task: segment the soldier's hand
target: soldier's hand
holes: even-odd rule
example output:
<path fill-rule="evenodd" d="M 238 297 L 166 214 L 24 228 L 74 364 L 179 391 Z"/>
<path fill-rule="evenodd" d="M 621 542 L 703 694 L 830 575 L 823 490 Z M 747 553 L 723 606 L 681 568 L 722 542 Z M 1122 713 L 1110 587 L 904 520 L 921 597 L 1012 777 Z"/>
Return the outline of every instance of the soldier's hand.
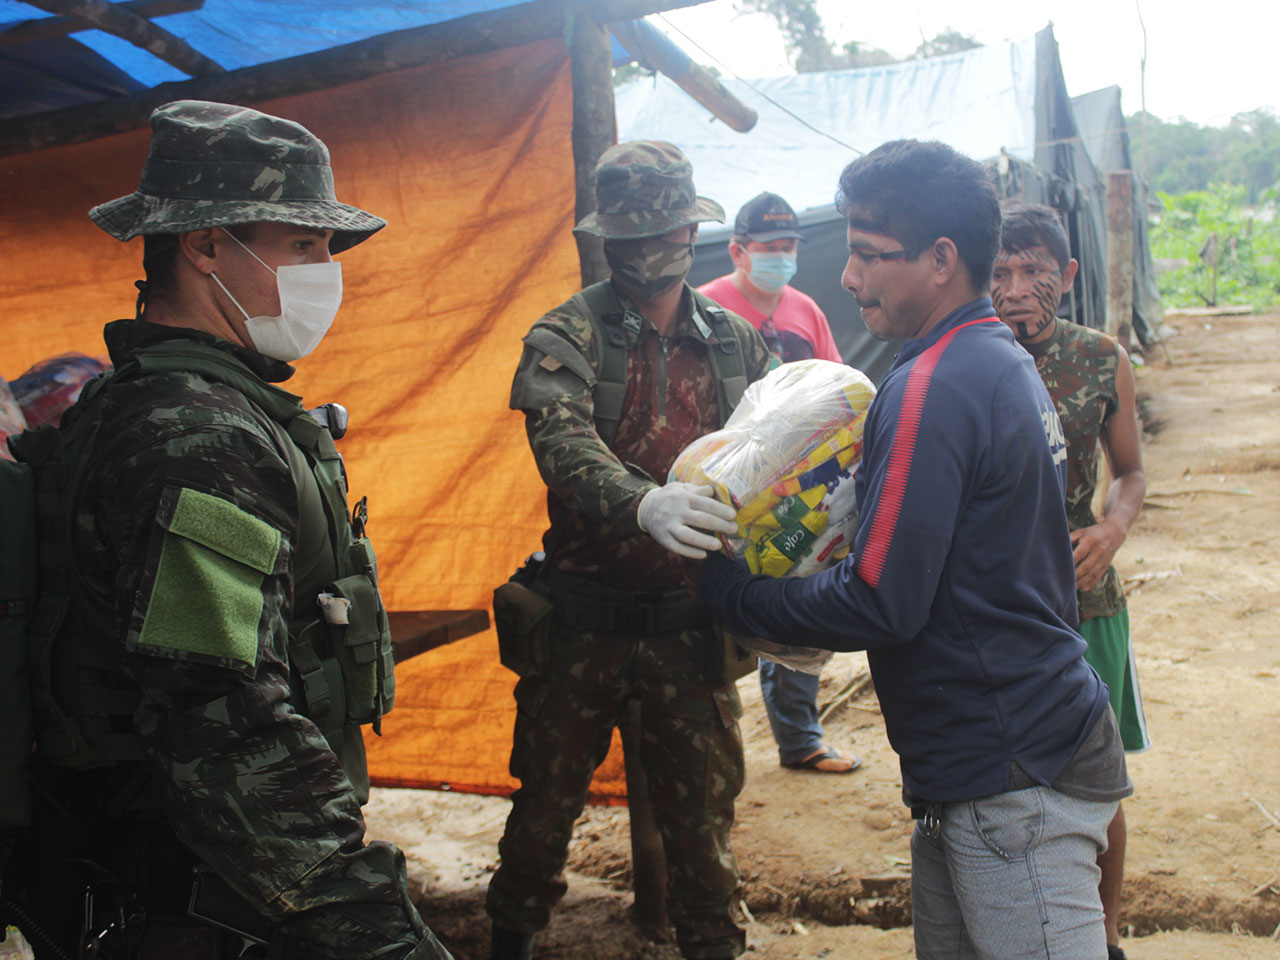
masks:
<path fill-rule="evenodd" d="M 674 481 L 646 493 L 639 506 L 637 516 L 640 528 L 667 549 L 681 556 L 693 559 L 703 559 L 708 552 L 718 550 L 721 543 L 710 533 L 737 534 L 734 508 L 713 498 L 713 487 Z"/>

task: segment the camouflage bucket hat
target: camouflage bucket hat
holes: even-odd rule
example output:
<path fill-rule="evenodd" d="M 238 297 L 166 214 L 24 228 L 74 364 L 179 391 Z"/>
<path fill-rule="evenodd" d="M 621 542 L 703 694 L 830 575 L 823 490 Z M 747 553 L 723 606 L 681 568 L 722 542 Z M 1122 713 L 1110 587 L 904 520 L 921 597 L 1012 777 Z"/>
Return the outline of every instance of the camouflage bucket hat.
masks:
<path fill-rule="evenodd" d="M 635 141 L 614 145 L 601 156 L 596 169 L 597 211 L 584 217 L 574 229 L 608 239 L 625 239 L 656 236 L 685 225 L 707 221 L 724 222 L 724 209 L 713 200 L 696 196 L 689 161 L 675 145 L 660 141 Z"/>
<path fill-rule="evenodd" d="M 126 241 L 140 235 L 177 233 L 261 221 L 269 221 L 335 231 L 329 247 L 334 254 L 358 244 L 386 225 L 383 219 L 336 200 L 328 151 L 323 142 L 300 124 L 243 107 L 220 103 L 186 100 L 167 103 L 152 111 L 150 150 L 137 192 L 94 207 L 88 214 L 95 223 L 118 240 Z"/>

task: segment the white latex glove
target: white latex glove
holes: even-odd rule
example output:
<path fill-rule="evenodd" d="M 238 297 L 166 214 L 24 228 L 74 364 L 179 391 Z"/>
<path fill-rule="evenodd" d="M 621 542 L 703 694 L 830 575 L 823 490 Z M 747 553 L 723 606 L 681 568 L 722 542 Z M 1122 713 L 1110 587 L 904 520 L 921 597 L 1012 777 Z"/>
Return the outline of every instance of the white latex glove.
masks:
<path fill-rule="evenodd" d="M 640 527 L 661 545 L 676 554 L 692 559 L 704 559 L 708 552 L 717 550 L 722 545 L 716 538 L 700 531 L 717 532 L 732 535 L 738 533 L 735 508 L 714 499 L 712 486 L 674 481 L 649 491 L 640 502 L 637 517 Z"/>

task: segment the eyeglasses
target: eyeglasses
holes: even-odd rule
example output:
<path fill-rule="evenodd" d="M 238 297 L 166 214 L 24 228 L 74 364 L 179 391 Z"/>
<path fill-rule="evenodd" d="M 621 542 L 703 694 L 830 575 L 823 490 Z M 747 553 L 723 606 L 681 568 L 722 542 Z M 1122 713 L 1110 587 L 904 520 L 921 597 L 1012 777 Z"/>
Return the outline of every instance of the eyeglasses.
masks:
<path fill-rule="evenodd" d="M 851 255 L 859 260 L 864 266 L 872 266 L 881 261 L 901 261 L 907 258 L 906 250 L 902 248 L 886 251 L 876 251 L 853 247 L 849 247 Z"/>

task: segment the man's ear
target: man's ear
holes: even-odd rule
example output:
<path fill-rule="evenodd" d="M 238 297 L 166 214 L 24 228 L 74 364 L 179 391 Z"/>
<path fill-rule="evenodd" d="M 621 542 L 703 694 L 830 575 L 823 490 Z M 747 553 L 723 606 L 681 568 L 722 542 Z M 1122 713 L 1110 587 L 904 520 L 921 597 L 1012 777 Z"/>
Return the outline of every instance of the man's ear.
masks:
<path fill-rule="evenodd" d="M 1071 288 L 1078 271 L 1079 265 L 1077 259 L 1071 258 L 1063 270 L 1062 275 L 1063 282 L 1062 286 L 1064 292 Z"/>
<path fill-rule="evenodd" d="M 944 236 L 935 240 L 928 254 L 932 259 L 935 282 L 942 286 L 949 282 L 960 266 L 959 250 L 950 238 Z"/>
<path fill-rule="evenodd" d="M 211 274 L 217 268 L 216 259 L 219 245 L 214 227 L 201 230 L 178 234 L 178 245 L 181 252 L 196 270 L 204 274 Z"/>

